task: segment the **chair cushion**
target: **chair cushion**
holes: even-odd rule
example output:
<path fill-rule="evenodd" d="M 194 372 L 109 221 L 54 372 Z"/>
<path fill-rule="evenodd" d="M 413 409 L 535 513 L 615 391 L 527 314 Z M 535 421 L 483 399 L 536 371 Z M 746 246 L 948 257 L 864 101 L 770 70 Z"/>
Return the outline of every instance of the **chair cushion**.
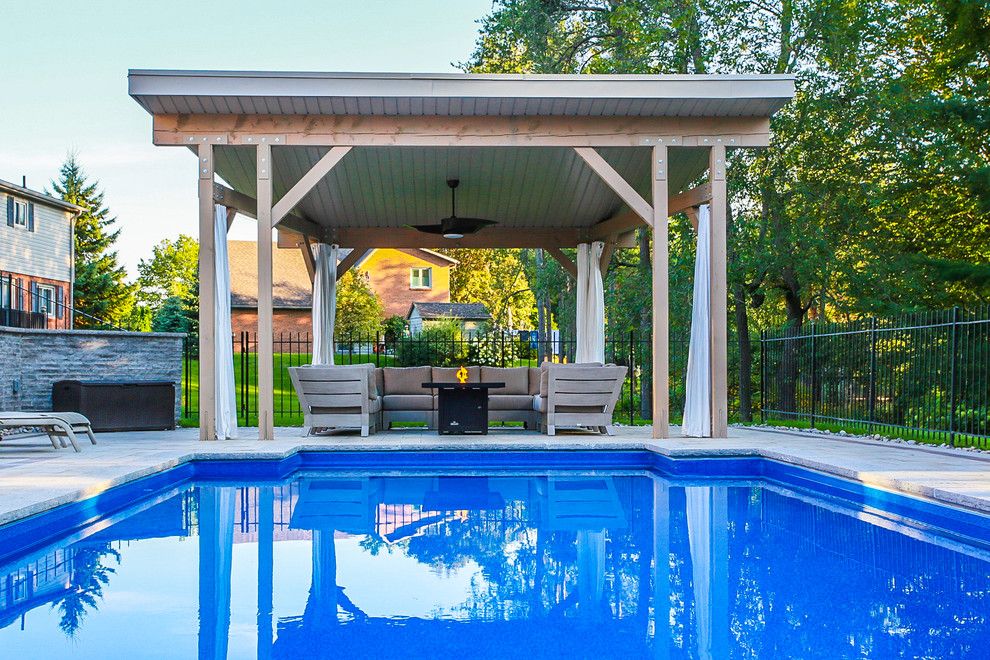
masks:
<path fill-rule="evenodd" d="M 532 398 L 532 409 L 538 412 L 546 413 L 547 409 L 547 396 L 535 395 Z"/>
<path fill-rule="evenodd" d="M 527 394 L 519 394 L 497 395 L 493 394 L 489 396 L 489 410 L 532 410 L 533 397 Z"/>
<path fill-rule="evenodd" d="M 528 368 L 524 367 L 502 368 L 486 366 L 481 366 L 481 378 L 482 382 L 504 382 L 506 387 L 492 390 L 491 394 L 506 395 L 523 395 L 527 394 L 529 386 Z"/>
<path fill-rule="evenodd" d="M 433 404 L 434 396 L 427 394 L 408 395 L 398 394 L 388 394 L 383 397 L 383 409 L 389 411 L 433 410 Z"/>
<path fill-rule="evenodd" d="M 422 387 L 422 383 L 430 381 L 432 377 L 431 370 L 429 366 L 399 368 L 395 367 L 387 367 L 383 368 L 384 395 L 420 395 L 429 393 Z"/>
<path fill-rule="evenodd" d="M 460 367 L 432 367 L 432 378 L 433 382 L 449 383 L 458 382 L 456 374 Z M 467 366 L 468 376 L 468 382 L 473 383 L 481 382 L 481 372 L 479 366 Z"/>
<path fill-rule="evenodd" d="M 383 369 L 381 368 L 375 368 L 374 373 L 376 388 L 377 396 L 384 396 L 385 392 Z"/>

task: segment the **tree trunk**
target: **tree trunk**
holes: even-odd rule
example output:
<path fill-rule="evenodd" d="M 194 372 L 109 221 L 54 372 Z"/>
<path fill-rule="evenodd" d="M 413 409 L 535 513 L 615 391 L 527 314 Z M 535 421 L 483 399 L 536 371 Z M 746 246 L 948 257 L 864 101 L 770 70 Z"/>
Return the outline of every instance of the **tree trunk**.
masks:
<path fill-rule="evenodd" d="M 745 289 L 742 283 L 733 283 L 733 297 L 738 350 L 738 380 L 739 416 L 741 421 L 749 423 L 752 419 L 752 345 L 749 331 Z"/>

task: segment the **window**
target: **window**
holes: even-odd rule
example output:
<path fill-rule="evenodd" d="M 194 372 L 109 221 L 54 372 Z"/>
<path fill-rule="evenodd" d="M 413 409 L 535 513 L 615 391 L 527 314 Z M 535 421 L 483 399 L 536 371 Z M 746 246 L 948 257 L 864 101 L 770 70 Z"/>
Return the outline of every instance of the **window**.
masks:
<path fill-rule="evenodd" d="M 0 308 L 11 309 L 12 307 L 12 278 L 9 276 L 0 276 Z"/>
<path fill-rule="evenodd" d="M 15 199 L 13 205 L 13 209 L 14 213 L 13 218 L 13 222 L 15 226 L 26 227 L 28 223 L 29 208 L 27 202 Z"/>
<path fill-rule="evenodd" d="M 37 311 L 46 313 L 50 317 L 56 317 L 56 296 L 54 286 L 41 284 L 36 285 L 37 299 L 38 297 Z"/>
<path fill-rule="evenodd" d="M 431 289 L 432 285 L 431 268 L 427 267 L 428 268 L 410 268 L 410 289 Z"/>

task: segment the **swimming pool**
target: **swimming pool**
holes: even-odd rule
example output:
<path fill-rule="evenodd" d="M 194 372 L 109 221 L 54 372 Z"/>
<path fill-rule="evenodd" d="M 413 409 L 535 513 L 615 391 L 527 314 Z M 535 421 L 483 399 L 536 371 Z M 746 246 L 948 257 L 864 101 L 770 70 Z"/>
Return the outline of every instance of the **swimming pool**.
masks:
<path fill-rule="evenodd" d="M 978 657 L 990 643 L 990 527 L 986 516 L 892 493 L 764 459 L 669 459 L 645 451 L 621 452 L 364 452 L 300 454 L 283 461 L 215 461 L 190 463 L 0 528 L 0 657 L 140 658 L 481 657 Z"/>

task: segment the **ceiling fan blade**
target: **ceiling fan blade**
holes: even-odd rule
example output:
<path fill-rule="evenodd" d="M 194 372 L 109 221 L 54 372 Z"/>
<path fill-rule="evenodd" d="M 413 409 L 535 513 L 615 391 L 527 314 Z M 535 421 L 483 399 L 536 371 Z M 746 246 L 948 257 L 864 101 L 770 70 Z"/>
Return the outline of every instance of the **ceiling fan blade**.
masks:
<path fill-rule="evenodd" d="M 442 220 L 442 226 L 448 231 L 466 234 L 474 233 L 485 227 L 497 224 L 497 222 L 489 220 L 477 218 L 450 217 Z"/>
<path fill-rule="evenodd" d="M 406 227 L 414 229 L 421 232 L 435 234 L 440 234 L 444 233 L 444 228 L 442 224 L 433 224 L 429 225 L 406 225 Z"/>

